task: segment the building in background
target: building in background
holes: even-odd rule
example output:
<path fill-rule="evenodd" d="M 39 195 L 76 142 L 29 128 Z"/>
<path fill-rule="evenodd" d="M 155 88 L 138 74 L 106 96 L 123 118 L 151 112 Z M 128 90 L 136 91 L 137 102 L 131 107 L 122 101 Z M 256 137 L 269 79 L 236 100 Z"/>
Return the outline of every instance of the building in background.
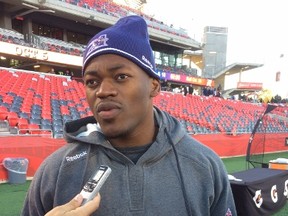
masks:
<path fill-rule="evenodd" d="M 207 26 L 204 28 L 203 45 L 203 64 L 202 77 L 209 78 L 215 78 L 215 75 L 223 70 L 226 66 L 227 41 L 228 33 L 228 28 L 224 27 Z"/>

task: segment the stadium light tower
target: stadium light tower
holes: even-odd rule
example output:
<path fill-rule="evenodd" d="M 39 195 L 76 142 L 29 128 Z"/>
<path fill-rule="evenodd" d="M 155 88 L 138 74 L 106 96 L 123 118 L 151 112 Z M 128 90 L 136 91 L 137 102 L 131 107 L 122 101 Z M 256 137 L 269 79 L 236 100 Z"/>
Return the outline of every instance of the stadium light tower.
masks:
<path fill-rule="evenodd" d="M 209 75 L 212 75 L 212 77 L 216 75 L 214 74 L 218 71 L 216 71 L 217 67 L 217 54 L 219 54 L 215 51 L 209 51 L 209 53 L 208 53 L 211 59 L 210 62 L 211 63 L 213 64 L 208 65 L 212 67 L 212 74 Z"/>

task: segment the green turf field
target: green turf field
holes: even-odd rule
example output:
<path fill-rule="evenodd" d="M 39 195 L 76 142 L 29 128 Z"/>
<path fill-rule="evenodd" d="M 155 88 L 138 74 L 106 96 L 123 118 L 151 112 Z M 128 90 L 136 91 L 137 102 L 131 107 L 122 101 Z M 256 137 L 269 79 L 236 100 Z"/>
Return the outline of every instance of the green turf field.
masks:
<path fill-rule="evenodd" d="M 2 184 L 0 184 L 0 215 L 3 216 L 19 216 L 23 201 L 28 188 L 30 184 L 30 181 L 28 181 L 24 184 L 16 185 L 6 184 L 8 183 Z M 231 173 L 241 171 L 246 169 L 246 165 L 245 158 L 243 157 L 238 157 L 234 158 L 228 158 L 222 159 L 229 173 Z M 273 215 L 274 216 L 287 216 L 288 214 L 288 204 L 286 204 L 280 211 Z M 267 157 L 271 157 L 271 159 L 274 159 L 280 157 L 287 157 L 287 152 L 283 154 L 271 155 L 267 155 Z"/>

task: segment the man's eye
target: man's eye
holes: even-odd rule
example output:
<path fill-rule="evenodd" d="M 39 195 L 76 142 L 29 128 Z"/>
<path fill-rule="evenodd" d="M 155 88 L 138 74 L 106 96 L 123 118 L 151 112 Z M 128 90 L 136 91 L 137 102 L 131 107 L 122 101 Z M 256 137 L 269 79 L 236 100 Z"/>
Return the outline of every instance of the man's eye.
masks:
<path fill-rule="evenodd" d="M 124 74 L 121 74 L 117 76 L 117 79 L 120 80 L 127 79 L 128 76 Z"/>
<path fill-rule="evenodd" d="M 85 83 L 86 86 L 95 86 L 99 83 L 95 80 L 87 80 Z"/>

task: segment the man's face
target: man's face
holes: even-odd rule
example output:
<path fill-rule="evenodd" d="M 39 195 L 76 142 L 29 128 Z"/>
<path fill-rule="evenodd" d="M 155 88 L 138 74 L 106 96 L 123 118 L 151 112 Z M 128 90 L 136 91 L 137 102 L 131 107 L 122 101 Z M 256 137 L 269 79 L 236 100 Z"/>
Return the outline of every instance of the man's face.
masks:
<path fill-rule="evenodd" d="M 101 129 L 105 136 L 111 139 L 120 139 L 125 140 L 133 138 L 137 142 L 137 136 L 141 136 L 145 130 L 154 126 L 152 105 L 153 103 L 151 98 L 156 96 L 160 90 L 159 83 L 158 81 L 148 76 L 142 69 L 132 62 L 127 59 L 117 55 L 107 54 L 96 57 L 89 62 L 84 73 L 84 81 L 87 100 L 95 118 L 100 125 Z"/>

